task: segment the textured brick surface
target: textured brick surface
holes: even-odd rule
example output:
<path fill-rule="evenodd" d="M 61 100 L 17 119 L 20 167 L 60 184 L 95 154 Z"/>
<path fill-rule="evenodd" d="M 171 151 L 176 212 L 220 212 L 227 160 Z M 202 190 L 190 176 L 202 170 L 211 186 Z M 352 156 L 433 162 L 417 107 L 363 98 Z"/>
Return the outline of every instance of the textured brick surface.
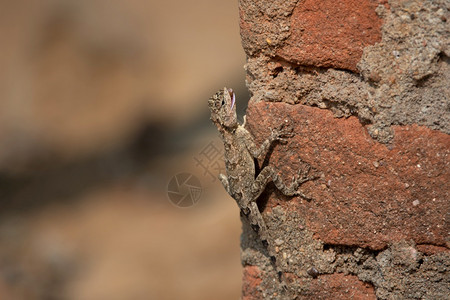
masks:
<path fill-rule="evenodd" d="M 258 292 L 258 287 L 261 282 L 262 282 L 260 269 L 256 266 L 246 266 L 243 271 L 243 276 L 242 299 L 244 300 L 259 299 L 261 296 L 259 290 Z"/>
<path fill-rule="evenodd" d="M 284 46 L 275 53 L 287 61 L 304 65 L 323 67 L 330 67 L 357 71 L 356 65 L 362 56 L 364 47 L 372 45 L 381 40 L 381 27 L 382 21 L 377 15 L 375 11 L 380 2 L 375 0 L 349 0 L 341 1 L 325 0 L 321 1 L 308 0 L 299 1 L 291 17 L 291 33 Z"/>
<path fill-rule="evenodd" d="M 336 119 L 330 111 L 306 106 L 262 102 L 248 106 L 248 126 L 260 143 L 269 133 L 269 128 L 274 128 L 280 124 L 282 120 L 287 119 L 292 123 L 296 134 L 287 145 L 279 145 L 272 154 L 270 163 L 277 166 L 282 166 L 282 173 L 287 180 L 300 159 L 309 164 L 321 174 L 321 179 L 303 184 L 304 191 L 315 200 L 309 202 L 299 198 L 292 200 L 298 203 L 299 214 L 306 220 L 307 227 L 313 231 L 315 237 L 328 244 L 355 245 L 378 250 L 385 248 L 390 242 L 413 239 L 417 244 L 428 244 L 438 246 L 446 245 L 448 234 L 449 191 L 448 186 L 450 179 L 449 167 L 450 137 L 446 134 L 415 125 L 409 126 L 394 126 L 395 138 L 391 144 L 385 145 L 375 142 L 356 118 Z M 286 203 L 273 197 L 269 205 Z"/>
<path fill-rule="evenodd" d="M 349 299 L 356 300 L 367 300 L 376 299 L 373 287 L 369 284 L 365 283 L 358 279 L 358 277 L 352 275 L 336 274 L 331 274 L 329 275 L 324 275 L 317 278 L 317 280 L 302 280 L 300 284 L 308 286 L 309 293 L 299 297 L 299 299 L 324 299 L 345 300 Z"/>
<path fill-rule="evenodd" d="M 247 127 L 261 144 L 286 118 L 296 134 L 285 144 L 277 144 L 259 165 L 272 165 L 288 183 L 297 170 L 309 165 L 319 177 L 302 185 L 300 190 L 312 199 L 284 197 L 271 183 L 257 201 L 269 231 L 267 245 L 261 243 L 256 232 L 244 223 L 241 245 L 243 265 L 258 266 L 260 270 L 258 290 L 263 299 L 291 299 L 294 294 L 301 299 L 442 299 L 450 293 L 448 274 L 450 267 L 449 213 L 450 149 L 450 116 L 448 112 L 450 77 L 450 28 L 448 24 L 450 5 L 448 1 L 394 0 L 335 1 L 289 0 L 239 0 L 242 44 L 247 56 L 247 85 L 252 95 L 247 112 Z M 277 274 L 280 269 L 291 280 L 285 288 L 280 285 Z M 274 256 L 270 257 L 266 251 L 275 244 Z"/>

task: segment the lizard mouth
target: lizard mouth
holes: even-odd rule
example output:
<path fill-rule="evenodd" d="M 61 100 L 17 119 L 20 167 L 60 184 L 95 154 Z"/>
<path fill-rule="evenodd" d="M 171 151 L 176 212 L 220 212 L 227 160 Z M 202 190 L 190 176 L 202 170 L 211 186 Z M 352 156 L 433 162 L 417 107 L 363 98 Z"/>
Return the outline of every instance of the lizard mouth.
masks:
<path fill-rule="evenodd" d="M 232 110 L 234 106 L 235 102 L 235 95 L 234 91 L 230 88 L 228 90 L 228 94 L 229 92 L 231 99 L 232 97 L 231 110 Z"/>

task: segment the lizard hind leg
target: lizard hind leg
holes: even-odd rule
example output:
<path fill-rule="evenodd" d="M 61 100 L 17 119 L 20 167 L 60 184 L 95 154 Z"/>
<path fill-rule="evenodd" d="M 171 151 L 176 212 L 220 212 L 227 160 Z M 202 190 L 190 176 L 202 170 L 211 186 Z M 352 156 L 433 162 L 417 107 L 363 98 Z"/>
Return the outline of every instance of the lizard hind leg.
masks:
<path fill-rule="evenodd" d="M 251 225 L 256 225 L 259 229 L 259 233 L 262 240 L 267 240 L 267 228 L 263 218 L 260 212 L 256 201 L 261 194 L 264 190 L 267 184 L 270 180 L 274 181 L 275 185 L 280 189 L 284 189 L 284 192 L 291 192 L 295 190 L 291 187 L 286 187 L 279 176 L 275 173 L 273 168 L 271 166 L 267 166 L 260 172 L 252 184 L 250 188 L 250 195 L 247 199 L 243 204 L 244 208 L 248 208 L 248 215 Z"/>
<path fill-rule="evenodd" d="M 275 185 L 284 195 L 289 196 L 300 196 L 308 200 L 312 199 L 303 194 L 298 188 L 301 184 L 315 178 L 307 176 L 308 170 L 299 170 L 298 174 L 292 178 L 292 181 L 290 185 L 286 185 L 286 184 L 274 169 L 272 166 L 266 166 L 260 173 L 257 177 L 255 181 L 253 192 L 255 198 L 259 197 L 265 186 L 271 179 Z M 257 189 L 258 185 L 262 189 L 260 190 Z"/>
<path fill-rule="evenodd" d="M 255 199 L 259 196 L 269 181 L 272 180 L 275 185 L 284 195 L 288 196 L 292 196 L 297 194 L 297 189 L 299 185 L 296 178 L 294 177 L 291 185 L 287 186 L 285 183 L 277 173 L 272 166 L 266 166 L 258 175 L 255 181 L 253 189 Z M 257 189 L 259 186 L 260 190 Z"/>

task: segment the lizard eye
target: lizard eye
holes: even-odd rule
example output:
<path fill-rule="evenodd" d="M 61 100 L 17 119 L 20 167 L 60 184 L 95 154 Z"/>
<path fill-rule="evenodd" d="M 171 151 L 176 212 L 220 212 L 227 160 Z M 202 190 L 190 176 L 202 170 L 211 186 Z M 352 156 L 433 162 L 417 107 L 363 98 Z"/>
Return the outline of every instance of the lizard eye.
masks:
<path fill-rule="evenodd" d="M 223 99 L 222 98 L 221 106 L 223 106 L 225 104 L 225 100 Z"/>

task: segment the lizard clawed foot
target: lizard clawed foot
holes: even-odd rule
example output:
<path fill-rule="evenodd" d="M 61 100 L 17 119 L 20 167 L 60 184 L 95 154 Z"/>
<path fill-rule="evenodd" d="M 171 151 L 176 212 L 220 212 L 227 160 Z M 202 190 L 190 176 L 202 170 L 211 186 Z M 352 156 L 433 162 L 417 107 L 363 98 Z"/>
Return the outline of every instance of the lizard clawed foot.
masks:
<path fill-rule="evenodd" d="M 311 166 L 308 165 L 306 168 L 300 168 L 296 176 L 294 176 L 294 179 L 297 184 L 300 185 L 305 182 L 308 181 L 312 180 L 316 178 L 316 176 L 312 175 L 310 175 Z"/>
<path fill-rule="evenodd" d="M 299 186 L 305 182 L 313 180 L 317 178 L 317 176 L 309 174 L 312 167 L 308 166 L 306 168 L 302 168 L 298 171 L 297 175 L 293 176 L 292 181 L 292 187 L 296 190 L 294 193 L 295 196 L 299 196 L 305 199 L 306 200 L 311 201 L 312 199 L 313 198 L 307 196 L 300 191 L 298 190 Z"/>
<path fill-rule="evenodd" d="M 296 134 L 293 133 L 293 128 L 291 124 L 290 124 L 288 120 L 285 120 L 281 125 L 276 128 L 271 130 L 272 139 L 275 141 L 278 141 L 283 144 L 287 143 L 287 139 L 292 137 Z"/>

